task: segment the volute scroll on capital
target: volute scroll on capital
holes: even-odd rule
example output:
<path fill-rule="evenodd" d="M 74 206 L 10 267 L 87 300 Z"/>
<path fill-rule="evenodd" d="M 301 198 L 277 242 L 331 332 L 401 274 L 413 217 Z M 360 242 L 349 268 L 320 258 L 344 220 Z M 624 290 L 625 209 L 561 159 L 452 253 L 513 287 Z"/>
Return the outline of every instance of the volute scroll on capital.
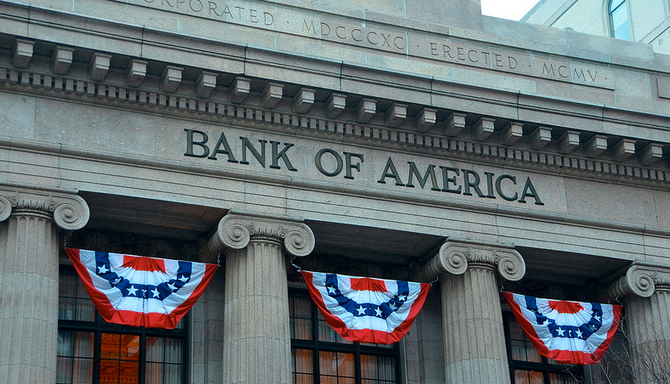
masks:
<path fill-rule="evenodd" d="M 28 211 L 37 212 L 52 217 L 56 225 L 61 228 L 67 230 L 77 230 L 82 228 L 87 224 L 90 217 L 90 211 L 88 206 L 84 199 L 73 192 L 71 193 L 45 189 L 9 188 L 0 186 L 0 223 L 8 218 L 14 213 L 24 212 Z"/>
<path fill-rule="evenodd" d="M 242 249 L 246 247 L 253 238 L 266 238 L 275 240 L 282 243 L 288 253 L 298 257 L 305 256 L 311 253 L 315 245 L 315 238 L 311 229 L 305 224 L 299 221 L 287 218 L 279 218 L 260 215 L 229 213 L 220 220 L 216 232 L 208 242 L 207 246 L 209 253 L 214 254 L 227 248 Z"/>
<path fill-rule="evenodd" d="M 501 245 L 499 246 L 482 244 L 473 242 L 457 241 L 449 240 L 442 245 L 437 255 L 419 270 L 417 274 L 417 278 L 422 281 L 428 281 L 446 272 L 456 275 L 460 275 L 466 272 L 467 269 L 476 265 L 486 265 L 492 268 L 497 268 L 499 274 L 505 279 L 511 281 L 519 281 L 525 274 L 526 268 L 524 259 L 519 252 L 510 247 Z"/>
<path fill-rule="evenodd" d="M 632 294 L 645 298 L 651 297 L 659 287 L 666 287 L 670 286 L 670 268 L 666 267 L 659 267 L 647 265 L 635 264 L 628 268 L 624 275 L 620 277 L 611 284 L 608 289 L 608 296 L 612 298 L 619 297 L 623 297 Z"/>

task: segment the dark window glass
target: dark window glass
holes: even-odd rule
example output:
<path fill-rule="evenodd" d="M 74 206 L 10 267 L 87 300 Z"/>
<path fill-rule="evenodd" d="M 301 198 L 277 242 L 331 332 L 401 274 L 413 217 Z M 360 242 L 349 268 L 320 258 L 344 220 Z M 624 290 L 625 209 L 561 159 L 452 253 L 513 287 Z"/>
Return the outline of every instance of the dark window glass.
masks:
<path fill-rule="evenodd" d="M 399 383 L 399 351 L 397 345 L 382 345 L 351 342 L 342 338 L 328 325 L 307 293 L 292 292 L 289 298 L 292 345 L 293 383 L 300 384 L 325 384 L 370 384 Z"/>
<path fill-rule="evenodd" d="M 107 323 L 98 314 L 81 281 L 74 271 L 61 271 L 59 286 L 59 321 L 56 384 L 186 384 L 187 355 L 186 351 L 187 341 L 186 317 L 181 321 L 176 329 L 170 330 L 132 327 Z"/>
<path fill-rule="evenodd" d="M 506 337 L 508 353 L 508 358 L 510 365 L 512 383 L 517 384 L 579 384 L 584 383 L 583 376 L 583 371 L 580 366 L 559 364 L 554 360 L 541 356 L 526 337 L 521 327 L 514 318 L 511 313 L 506 313 L 504 319 Z"/>

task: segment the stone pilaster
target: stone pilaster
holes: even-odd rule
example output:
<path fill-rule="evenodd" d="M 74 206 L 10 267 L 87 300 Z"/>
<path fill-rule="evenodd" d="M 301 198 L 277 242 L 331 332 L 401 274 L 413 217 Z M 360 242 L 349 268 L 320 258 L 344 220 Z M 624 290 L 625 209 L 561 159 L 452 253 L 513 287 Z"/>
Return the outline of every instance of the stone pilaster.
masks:
<path fill-rule="evenodd" d="M 58 294 L 58 227 L 68 230 L 81 229 L 89 219 L 89 208 L 81 197 L 57 191 L 17 188 L 0 185 L 0 331 L 2 335 L 0 346 L 0 383 L 55 383 L 56 377 Z"/>
<path fill-rule="evenodd" d="M 207 248 L 210 253 L 225 249 L 225 288 L 223 341 L 224 347 L 224 383 L 291 383 L 291 363 L 287 276 L 285 252 L 298 256 L 307 256 L 314 248 L 314 235 L 308 226 L 296 220 L 256 215 L 230 213 L 221 220 L 217 230 L 208 243 Z"/>
<path fill-rule="evenodd" d="M 449 240 L 441 247 L 439 252 L 418 274 L 419 280 L 430 280 L 436 276 L 440 278 L 442 300 L 446 383 L 463 384 L 475 383 L 482 384 L 501 384 L 510 383 L 510 379 L 503 325 L 502 313 L 496 272 L 507 280 L 518 281 L 525 273 L 525 263 L 521 255 L 510 246 L 484 244 L 466 241 Z"/>
<path fill-rule="evenodd" d="M 622 297 L 625 310 L 624 332 L 630 347 L 628 360 L 632 361 L 633 376 L 636 384 L 666 383 L 670 378 L 670 268 L 638 264 L 634 264 L 627 271 L 624 276 L 615 281 L 609 288 L 609 297 Z"/>

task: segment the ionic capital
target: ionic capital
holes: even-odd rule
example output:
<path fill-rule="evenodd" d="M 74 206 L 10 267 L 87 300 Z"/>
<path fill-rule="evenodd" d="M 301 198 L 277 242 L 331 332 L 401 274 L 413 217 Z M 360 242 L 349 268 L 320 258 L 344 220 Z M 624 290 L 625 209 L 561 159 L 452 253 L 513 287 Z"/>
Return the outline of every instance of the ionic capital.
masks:
<path fill-rule="evenodd" d="M 464 274 L 469 267 L 480 266 L 486 266 L 492 268 L 497 268 L 499 274 L 505 279 L 511 281 L 518 281 L 524 276 L 526 269 L 524 258 L 512 246 L 501 244 L 489 244 L 467 241 L 450 239 L 442 245 L 437 255 L 417 271 L 416 278 L 420 281 L 429 281 L 446 272 L 456 275 Z"/>
<path fill-rule="evenodd" d="M 633 294 L 642 297 L 651 297 L 657 289 L 670 287 L 670 268 L 640 264 L 634 264 L 628 268 L 625 274 L 617 279 L 608 286 L 607 290 L 607 294 L 610 298 L 623 297 Z"/>
<path fill-rule="evenodd" d="M 80 229 L 86 225 L 90 217 L 90 210 L 85 200 L 73 192 L 71 193 L 49 189 L 29 188 L 0 185 L 0 222 L 9 218 L 12 214 L 16 215 L 27 214 L 41 214 L 52 218 L 58 227 L 67 230 L 75 230 Z"/>
<path fill-rule="evenodd" d="M 255 239 L 273 240 L 282 243 L 287 252 L 298 257 L 305 256 L 311 253 L 315 244 L 315 238 L 311 229 L 299 220 L 286 217 L 275 217 L 264 215 L 231 212 L 220 220 L 217 230 L 207 243 L 206 252 L 213 255 L 228 248 L 237 249 L 242 249 Z"/>

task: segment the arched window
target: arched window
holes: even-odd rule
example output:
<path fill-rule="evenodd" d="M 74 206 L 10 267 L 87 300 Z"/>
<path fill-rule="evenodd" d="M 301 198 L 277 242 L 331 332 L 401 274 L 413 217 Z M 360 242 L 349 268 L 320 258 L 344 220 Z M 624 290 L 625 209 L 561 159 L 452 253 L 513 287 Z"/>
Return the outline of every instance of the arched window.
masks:
<path fill-rule="evenodd" d="M 611 0 L 608 9 L 612 37 L 627 40 L 631 40 L 630 25 L 626 0 Z"/>

